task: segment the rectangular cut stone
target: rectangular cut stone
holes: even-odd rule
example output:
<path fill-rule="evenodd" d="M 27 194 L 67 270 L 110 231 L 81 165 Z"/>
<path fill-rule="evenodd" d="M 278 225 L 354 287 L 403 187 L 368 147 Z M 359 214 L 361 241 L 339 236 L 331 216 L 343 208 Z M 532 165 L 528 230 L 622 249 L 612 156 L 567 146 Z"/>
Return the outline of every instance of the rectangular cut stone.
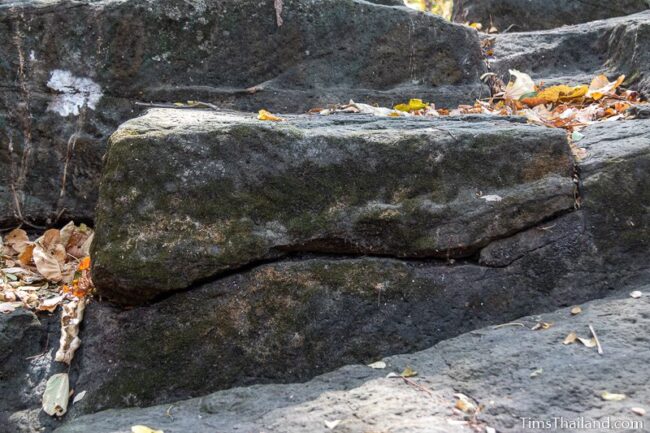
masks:
<path fill-rule="evenodd" d="M 291 116 L 284 122 L 264 122 L 247 113 L 157 109 L 123 124 L 111 138 L 100 189 L 94 249 L 94 279 L 100 294 L 120 303 L 137 303 L 255 263 L 301 253 L 360 254 L 408 258 L 455 258 L 471 256 L 493 240 L 518 232 L 574 207 L 571 157 L 564 132 L 490 117 L 442 120 L 413 118 L 378 118 L 361 115 Z"/>

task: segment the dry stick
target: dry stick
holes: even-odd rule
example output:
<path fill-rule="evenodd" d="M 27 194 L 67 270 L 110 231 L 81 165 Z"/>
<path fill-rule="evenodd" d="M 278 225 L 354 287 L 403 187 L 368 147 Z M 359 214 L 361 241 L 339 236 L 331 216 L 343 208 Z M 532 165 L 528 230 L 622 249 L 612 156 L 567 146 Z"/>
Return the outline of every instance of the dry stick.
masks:
<path fill-rule="evenodd" d="M 432 391 L 423 386 L 416 383 L 404 376 L 400 375 L 401 378 L 408 384 L 424 392 L 425 392 L 431 396 L 433 396 Z"/>
<path fill-rule="evenodd" d="M 136 101 L 135 105 L 139 106 L 155 108 L 161 108 L 184 109 L 207 108 L 215 110 L 220 110 L 216 105 L 209 103 L 198 101 L 192 104 L 185 104 L 179 105 L 167 103 L 148 103 Z"/>
<path fill-rule="evenodd" d="M 599 340 L 595 331 L 592 325 L 590 324 L 589 323 L 589 328 L 597 345 L 598 353 L 602 355 L 603 354 L 603 350 Z"/>

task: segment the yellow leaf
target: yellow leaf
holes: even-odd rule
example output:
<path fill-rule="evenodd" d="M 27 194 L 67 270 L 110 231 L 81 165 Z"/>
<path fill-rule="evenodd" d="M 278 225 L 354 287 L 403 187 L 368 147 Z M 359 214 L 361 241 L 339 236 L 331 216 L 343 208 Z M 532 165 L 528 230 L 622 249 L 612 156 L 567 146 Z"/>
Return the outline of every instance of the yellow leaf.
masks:
<path fill-rule="evenodd" d="M 580 86 L 572 87 L 565 85 L 558 85 L 556 86 L 552 86 L 542 90 L 537 95 L 537 97 L 546 101 L 554 103 L 561 101 L 566 101 L 582 97 L 586 95 L 588 91 L 588 86 L 584 85 Z"/>
<path fill-rule="evenodd" d="M 409 112 L 416 111 L 428 108 L 428 104 L 426 104 L 420 99 L 410 99 L 408 104 L 399 104 L 393 107 L 395 108 L 393 109 L 404 112 Z"/>
<path fill-rule="evenodd" d="M 412 369 L 413 368 L 407 366 L 404 370 L 400 375 L 400 376 L 408 378 L 408 377 L 412 377 L 417 376 L 418 373 Z"/>
<path fill-rule="evenodd" d="M 581 307 L 577 306 L 571 309 L 571 314 L 573 315 L 577 315 L 581 313 L 582 311 Z"/>
<path fill-rule="evenodd" d="M 136 425 L 131 427 L 131 432 L 134 433 L 165 433 L 161 430 L 155 430 L 146 426 L 142 425 Z"/>
<path fill-rule="evenodd" d="M 603 391 L 600 396 L 603 400 L 610 401 L 620 401 L 626 399 L 626 395 L 625 394 L 621 394 L 611 393 L 607 391 Z"/>
<path fill-rule="evenodd" d="M 595 77 L 590 84 L 586 96 L 591 98 L 597 101 L 607 95 L 613 93 L 616 88 L 624 81 L 625 75 L 620 75 L 616 81 L 610 82 L 606 76 L 601 74 Z"/>
<path fill-rule="evenodd" d="M 280 117 L 274 115 L 268 111 L 267 110 L 261 109 L 258 113 L 258 118 L 259 120 L 268 121 L 281 121 L 285 120 Z"/>

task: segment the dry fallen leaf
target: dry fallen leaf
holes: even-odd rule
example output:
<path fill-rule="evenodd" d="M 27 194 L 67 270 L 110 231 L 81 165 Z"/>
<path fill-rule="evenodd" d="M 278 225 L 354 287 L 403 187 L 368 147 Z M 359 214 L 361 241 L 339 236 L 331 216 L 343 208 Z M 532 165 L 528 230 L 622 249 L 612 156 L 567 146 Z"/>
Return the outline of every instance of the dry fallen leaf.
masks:
<path fill-rule="evenodd" d="M 368 367 L 375 369 L 382 369 L 386 368 L 386 363 L 383 361 L 380 361 L 369 364 L 368 363 Z"/>
<path fill-rule="evenodd" d="M 260 109 L 258 113 L 258 118 L 259 120 L 268 121 L 283 121 L 284 119 L 275 115 L 274 115 L 268 111 L 263 109 Z"/>
<path fill-rule="evenodd" d="M 394 109 L 403 112 L 412 112 L 427 109 L 429 104 L 425 104 L 421 99 L 410 99 L 407 104 L 399 104 L 394 106 Z"/>
<path fill-rule="evenodd" d="M 597 346 L 597 343 L 594 337 L 589 339 L 580 337 L 576 338 L 585 346 L 589 348 L 592 348 Z"/>
<path fill-rule="evenodd" d="M 538 322 L 538 323 L 534 325 L 531 329 L 532 330 L 546 330 L 552 327 L 553 323 L 547 322 Z"/>
<path fill-rule="evenodd" d="M 84 398 L 87 392 L 87 391 L 84 390 L 74 396 L 72 403 L 75 404 L 80 401 Z"/>
<path fill-rule="evenodd" d="M 142 425 L 136 425 L 131 427 L 131 432 L 134 433 L 165 433 L 161 430 L 155 430 L 149 427 Z"/>
<path fill-rule="evenodd" d="M 621 85 L 625 78 L 625 75 L 620 75 L 616 81 L 610 82 L 606 76 L 601 74 L 595 77 L 590 84 L 586 96 L 596 101 L 600 100 L 605 96 L 610 94 Z"/>
<path fill-rule="evenodd" d="M 577 306 L 571 309 L 571 315 L 577 315 L 581 313 L 582 311 L 581 307 Z"/>
<path fill-rule="evenodd" d="M 8 247 L 12 248 L 15 252 L 19 254 L 23 252 L 24 250 L 30 243 L 27 233 L 21 229 L 14 229 L 5 236 L 4 242 Z"/>
<path fill-rule="evenodd" d="M 43 409 L 49 416 L 61 416 L 65 414 L 67 410 L 70 392 L 69 387 L 69 379 L 67 373 L 58 373 L 60 374 L 55 374 L 48 379 L 43 397 L 42 404 Z"/>
<path fill-rule="evenodd" d="M 523 96 L 535 92 L 535 84 L 529 75 L 513 69 L 508 71 L 514 79 L 514 81 L 511 80 L 506 87 L 504 94 L 505 100 L 519 100 Z"/>
<path fill-rule="evenodd" d="M 328 429 L 332 430 L 338 426 L 341 422 L 341 420 L 336 420 L 332 421 L 324 421 L 325 425 Z"/>
<path fill-rule="evenodd" d="M 576 332 L 572 332 L 568 334 L 563 341 L 563 344 L 566 345 L 571 344 L 575 342 L 577 338 L 577 336 Z"/>
<path fill-rule="evenodd" d="M 607 391 L 603 391 L 600 395 L 603 400 L 608 401 L 621 401 L 627 398 L 625 394 L 611 393 Z"/>
<path fill-rule="evenodd" d="M 37 269 L 40 274 L 47 279 L 54 282 L 58 282 L 62 281 L 63 277 L 59 260 L 54 256 L 46 251 L 43 247 L 37 244 L 33 251 L 33 259 Z"/>
<path fill-rule="evenodd" d="M 477 409 L 477 405 L 473 403 L 469 397 L 461 393 L 457 393 L 453 395 L 457 399 L 454 407 L 459 410 L 465 413 L 472 414 L 476 413 Z"/>
<path fill-rule="evenodd" d="M 630 410 L 637 415 L 641 416 L 645 416 L 646 414 L 646 410 L 640 407 L 632 407 Z"/>
<path fill-rule="evenodd" d="M 65 295 L 59 295 L 54 297 L 46 299 L 39 303 L 39 304 L 36 308 L 40 311 L 44 311 L 53 312 L 59 305 L 63 299 L 64 299 Z"/>
<path fill-rule="evenodd" d="M 414 370 L 411 367 L 407 366 L 400 375 L 401 377 L 405 377 L 405 378 L 417 376 L 418 373 Z"/>

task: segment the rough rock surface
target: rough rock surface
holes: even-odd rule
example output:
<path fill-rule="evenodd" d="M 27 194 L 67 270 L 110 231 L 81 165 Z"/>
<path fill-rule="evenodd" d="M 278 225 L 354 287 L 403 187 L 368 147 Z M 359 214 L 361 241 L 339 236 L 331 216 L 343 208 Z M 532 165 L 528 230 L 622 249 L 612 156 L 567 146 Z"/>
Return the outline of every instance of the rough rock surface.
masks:
<path fill-rule="evenodd" d="M 66 366 L 52 363 L 57 335 L 58 316 L 44 315 L 38 318 L 34 313 L 21 309 L 8 314 L 0 314 L 0 433 L 34 433 L 37 425 L 50 432 L 59 423 L 40 411 L 41 399 L 47 379 L 51 374 L 64 371 Z"/>
<path fill-rule="evenodd" d="M 470 256 L 493 240 L 524 230 L 574 207 L 573 167 L 564 132 L 487 117 L 473 121 L 381 118 L 351 115 L 321 116 L 298 116 L 279 123 L 261 122 L 251 115 L 205 111 L 155 110 L 123 124 L 111 138 L 101 183 L 94 251 L 93 277 L 100 294 L 117 302 L 133 304 L 260 261 L 306 252 L 376 255 L 417 258 L 454 258 Z"/>
<path fill-rule="evenodd" d="M 650 286 L 637 287 L 647 293 L 641 299 L 607 299 L 582 305 L 582 313 L 573 317 L 567 308 L 551 314 L 519 319 L 518 325 L 481 329 L 438 344 L 423 352 L 386 358 L 386 369 L 377 370 L 361 365 L 349 366 L 304 383 L 284 385 L 261 385 L 227 390 L 192 400 L 142 409 L 111 410 L 79 418 L 58 429 L 55 433 L 127 433 L 132 425 L 142 424 L 161 429 L 168 433 L 257 431 L 291 433 L 329 432 L 325 422 L 341 421 L 335 430 L 342 432 L 379 431 L 404 432 L 473 432 L 452 409 L 455 403 L 454 394 L 460 392 L 485 405 L 484 412 L 477 417 L 483 426 L 490 426 L 503 433 L 537 432 L 548 431 L 537 428 L 524 428 L 522 418 L 553 421 L 552 417 L 564 417 L 566 421 L 575 421 L 580 415 L 589 420 L 605 422 L 607 417 L 647 423 L 647 419 L 633 414 L 631 407 L 648 408 L 650 375 L 647 366 L 647 349 L 650 330 Z M 603 348 L 603 355 L 578 343 L 563 346 L 562 341 L 572 330 L 582 337 L 590 338 L 589 324 L 595 328 Z M 427 391 L 412 386 L 399 379 L 384 378 L 388 372 L 400 372 L 408 366 L 419 373 L 410 380 Z M 603 391 L 626 394 L 624 401 L 603 401 L 600 396 Z M 554 324 L 549 330 L 531 331 L 531 327 L 540 320 Z M 617 431 L 645 431 L 637 427 Z M 551 431 L 577 431 L 556 429 Z"/>
<path fill-rule="evenodd" d="M 584 23 L 591 21 L 632 14 L 650 9 L 650 2 L 646 0 L 590 0 L 586 1 L 574 0 L 454 0 L 453 13 L 453 20 L 460 23 L 471 22 L 481 23 L 486 29 L 493 25 L 501 31 L 519 32 L 557 28 L 566 25 Z"/>
<path fill-rule="evenodd" d="M 171 296 L 155 304 L 123 312 L 98 303 L 89 307 L 82 351 L 79 357 L 79 386 L 93 391 L 77 408 L 82 413 L 109 407 L 169 401 L 226 387 L 257 382 L 302 380 L 345 363 L 366 362 L 378 356 L 424 348 L 438 341 L 478 327 L 603 296 L 613 289 L 650 280 L 647 209 L 650 202 L 643 188 L 648 182 L 647 160 L 649 119 L 592 126 L 584 131 L 586 137 L 580 142 L 588 151 L 580 166 L 586 178 L 581 188 L 583 208 L 488 244 L 476 256 L 448 263 L 437 260 L 405 260 L 293 254 L 279 262 L 255 266 Z M 207 379 L 203 373 L 206 369 L 233 364 L 238 368 L 216 369 Z M 111 368 L 106 369 L 106 359 L 111 360 Z"/>
<path fill-rule="evenodd" d="M 245 110 L 303 111 L 322 104 L 346 102 L 350 97 L 363 102 L 387 105 L 418 96 L 446 106 L 471 101 L 485 89 L 478 80 L 484 68 L 476 32 L 403 7 L 380 5 L 360 0 L 284 0 L 279 27 L 273 1 L 245 0 L 167 0 L 41 1 L 4 1 L 0 6 L 0 158 L 0 227 L 20 220 L 92 219 L 105 140 L 120 123 L 138 113 L 133 101 L 171 102 L 197 100 Z"/>
<path fill-rule="evenodd" d="M 494 56 L 489 63 L 492 70 L 507 79 L 509 69 L 516 69 L 530 74 L 536 80 L 543 80 L 547 83 L 586 84 L 598 73 L 604 73 L 612 77 L 625 74 L 627 78 L 624 85 L 638 89 L 646 95 L 650 94 L 650 51 L 645 47 L 650 46 L 650 11 L 632 15 L 543 31 L 500 34 L 488 37 L 494 40 Z"/>

